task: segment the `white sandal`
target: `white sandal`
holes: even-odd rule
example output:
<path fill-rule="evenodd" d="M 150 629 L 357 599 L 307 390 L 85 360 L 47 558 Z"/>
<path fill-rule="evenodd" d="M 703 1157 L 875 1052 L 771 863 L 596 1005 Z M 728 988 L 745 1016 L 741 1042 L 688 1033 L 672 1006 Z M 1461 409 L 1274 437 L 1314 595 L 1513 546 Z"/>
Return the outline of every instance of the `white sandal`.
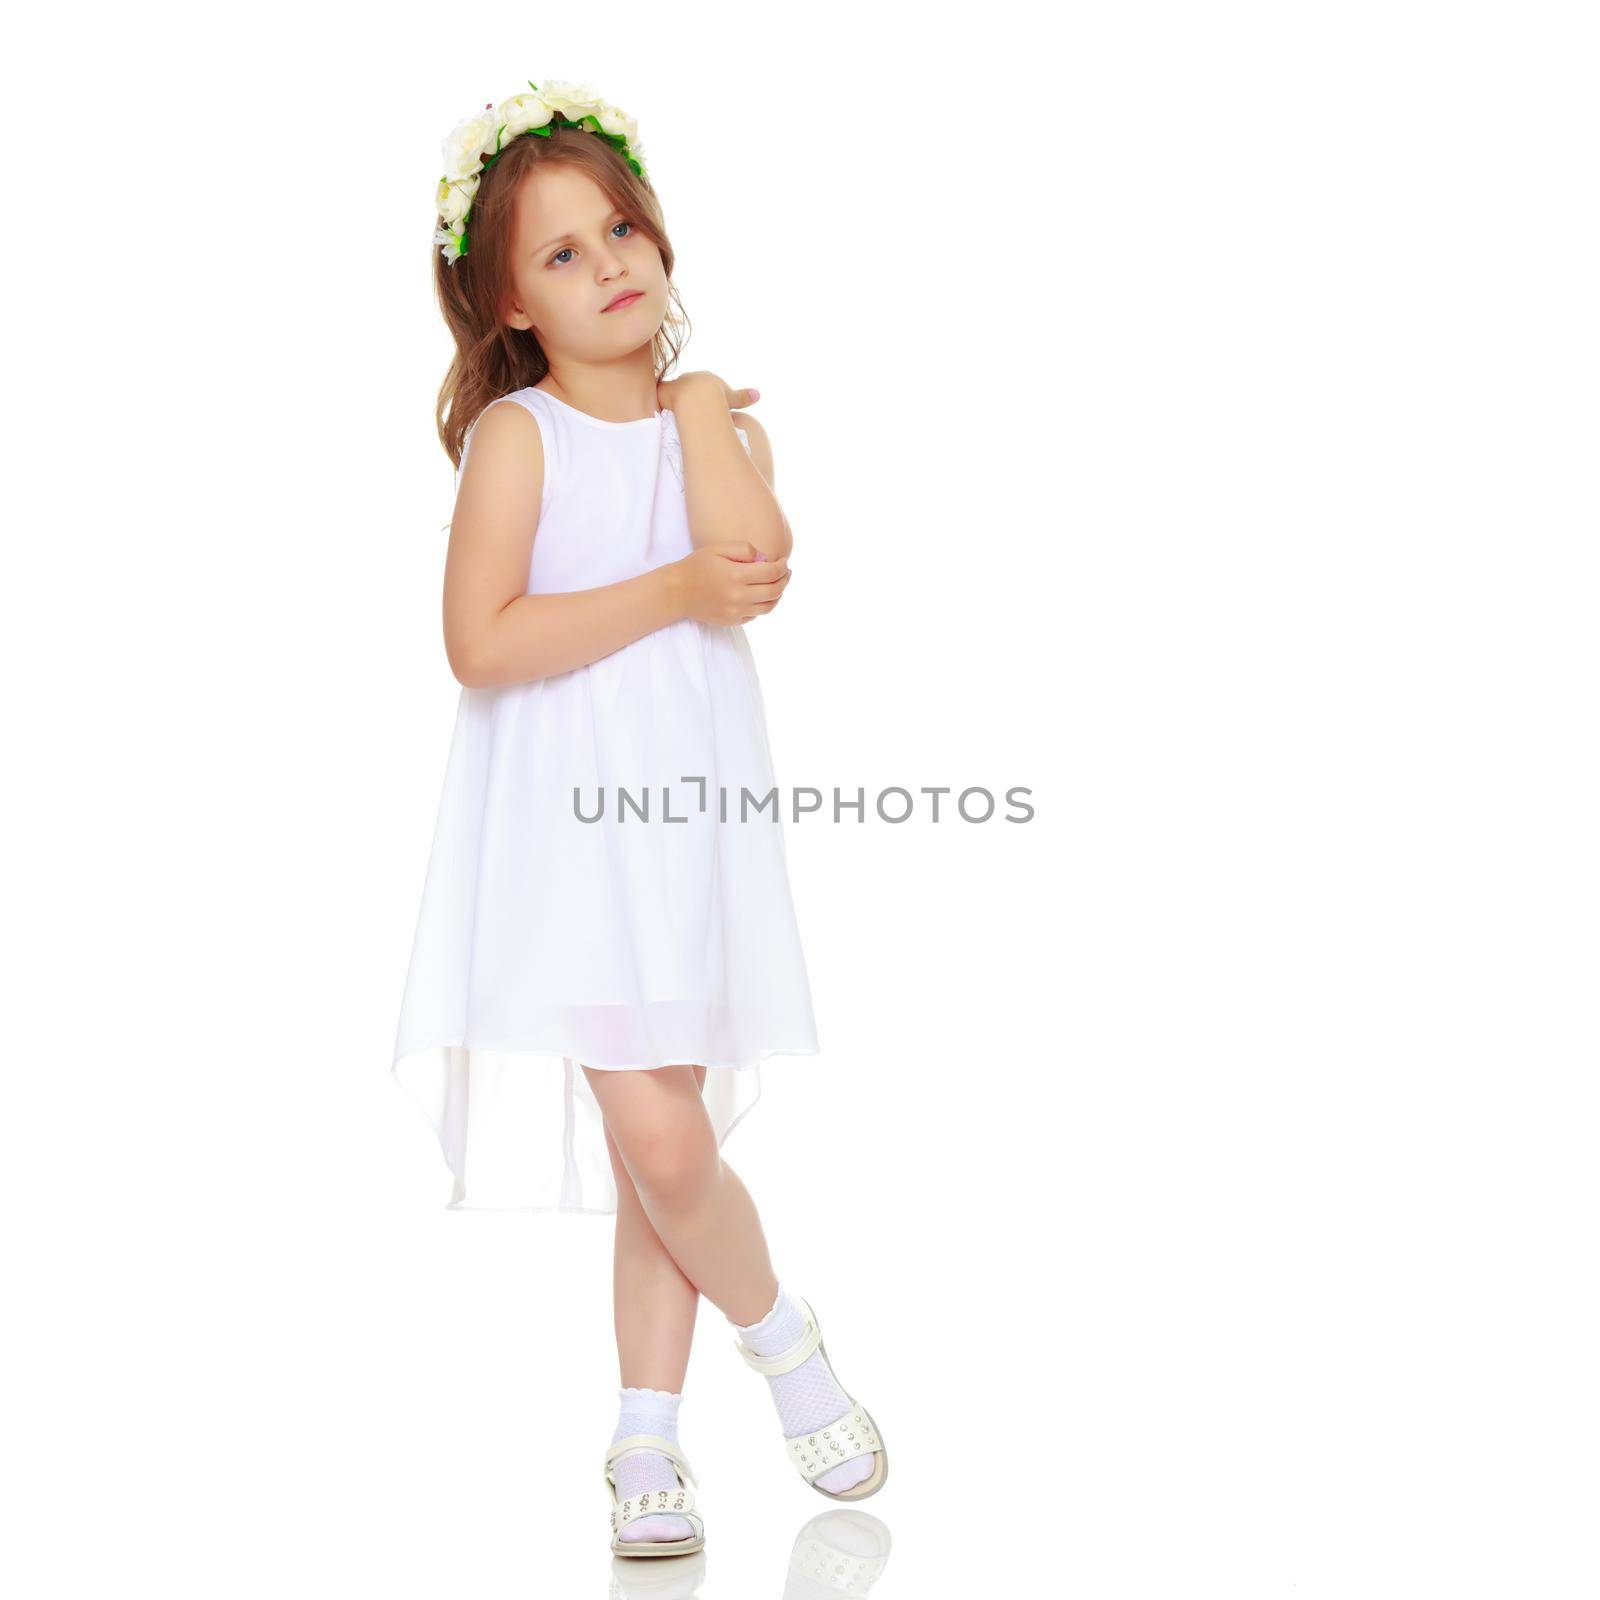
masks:
<path fill-rule="evenodd" d="M 605 1480 L 612 1504 L 610 1523 L 612 1532 L 611 1553 L 628 1556 L 669 1556 L 697 1551 L 704 1547 L 704 1529 L 702 1517 L 691 1509 L 696 1501 L 691 1486 L 697 1482 L 680 1447 L 662 1435 L 636 1434 L 617 1440 L 607 1451 L 605 1459 Z M 625 1456 L 646 1452 L 659 1454 L 671 1460 L 680 1480 L 677 1488 L 643 1491 L 619 1502 L 616 1491 L 614 1464 Z M 684 1516 L 695 1530 L 691 1537 L 674 1540 L 621 1540 L 621 1530 L 641 1516 L 662 1514 Z"/>
<path fill-rule="evenodd" d="M 856 1501 L 876 1493 L 886 1482 L 888 1467 L 887 1451 L 880 1432 L 869 1412 L 846 1393 L 852 1408 L 825 1426 L 785 1440 L 791 1460 L 808 1485 L 835 1501 Z M 831 1377 L 838 1383 L 823 1343 L 819 1323 L 808 1301 L 794 1297 L 805 1318 L 805 1329 L 798 1341 L 787 1350 L 773 1357 L 760 1357 L 736 1336 L 736 1347 L 749 1366 L 768 1376 L 776 1376 L 800 1366 L 818 1349 Z M 844 1492 L 833 1492 L 816 1483 L 815 1479 L 843 1462 L 872 1451 L 879 1456 L 871 1476 Z"/>

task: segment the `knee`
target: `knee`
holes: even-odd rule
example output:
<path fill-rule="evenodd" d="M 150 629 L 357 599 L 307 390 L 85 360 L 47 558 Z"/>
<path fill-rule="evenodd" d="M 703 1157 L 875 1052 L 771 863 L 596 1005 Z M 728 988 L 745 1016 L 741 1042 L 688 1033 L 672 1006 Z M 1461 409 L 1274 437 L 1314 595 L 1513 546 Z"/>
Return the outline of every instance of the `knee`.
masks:
<path fill-rule="evenodd" d="M 622 1147 L 623 1159 L 637 1189 L 655 1205 L 673 1209 L 695 1205 L 715 1180 L 719 1163 L 718 1151 L 694 1127 L 671 1124 L 636 1135 Z"/>

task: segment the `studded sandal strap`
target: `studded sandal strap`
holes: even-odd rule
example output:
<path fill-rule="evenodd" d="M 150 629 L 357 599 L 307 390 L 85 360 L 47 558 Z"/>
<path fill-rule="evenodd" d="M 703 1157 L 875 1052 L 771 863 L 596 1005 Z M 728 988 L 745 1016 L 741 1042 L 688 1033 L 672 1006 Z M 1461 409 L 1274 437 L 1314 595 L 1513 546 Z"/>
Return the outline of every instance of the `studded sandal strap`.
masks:
<path fill-rule="evenodd" d="M 836 1420 L 819 1429 L 786 1440 L 791 1459 L 808 1482 L 845 1461 L 881 1448 L 879 1437 L 871 1419 L 863 1408 L 852 1403 L 852 1409 Z"/>
<path fill-rule="evenodd" d="M 754 1369 L 768 1376 L 777 1376 L 794 1369 L 810 1358 L 821 1342 L 820 1326 L 808 1302 L 797 1297 L 795 1304 L 801 1309 L 805 1324 L 805 1329 L 798 1341 L 788 1349 L 775 1356 L 763 1357 L 755 1353 L 741 1338 L 736 1336 L 736 1346 L 743 1359 Z"/>
<path fill-rule="evenodd" d="M 626 1526 L 640 1517 L 648 1515 L 681 1515 L 689 1513 L 696 1502 L 693 1491 L 681 1483 L 678 1488 L 642 1491 L 616 1503 L 611 1513 L 610 1523 L 613 1533 L 619 1532 Z M 690 1519 L 698 1525 L 699 1519 L 697 1514 Z"/>

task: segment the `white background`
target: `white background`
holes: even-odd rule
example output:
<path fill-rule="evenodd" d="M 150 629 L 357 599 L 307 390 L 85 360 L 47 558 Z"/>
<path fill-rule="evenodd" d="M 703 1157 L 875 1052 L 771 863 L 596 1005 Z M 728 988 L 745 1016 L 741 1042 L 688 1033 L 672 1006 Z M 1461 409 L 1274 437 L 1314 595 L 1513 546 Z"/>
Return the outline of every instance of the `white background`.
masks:
<path fill-rule="evenodd" d="M 695 330 L 683 363 L 756 387 L 796 545 L 785 603 L 752 627 L 781 785 L 1032 788 L 1030 824 L 800 822 L 786 834 L 824 1053 L 767 1064 L 765 1099 L 724 1150 L 758 1201 L 781 1280 L 817 1305 L 838 1374 L 886 1430 L 892 1481 L 864 1507 L 894 1541 L 876 1594 L 1593 1595 L 1596 1489 L 1596 372 L 1595 55 L 1578 6 L 1374 4 L 770 9 L 612 7 L 58 9 L 10 65 L 9 510 L 4 642 L 9 708 L 4 1283 L 8 1336 L 5 1587 L 41 1597 L 157 1579 L 164 1594 L 604 1595 L 613 1580 L 600 1461 L 616 1418 L 609 1219 L 445 1212 L 449 1181 L 430 1128 L 389 1077 L 390 1051 L 456 698 L 438 622 L 452 475 L 431 418 L 448 351 L 428 276 L 440 141 L 455 121 L 543 76 L 589 79 L 639 119 Z M 801 1525 L 828 1507 L 791 1472 L 767 1393 L 705 1303 L 680 1421 L 708 1520 L 705 1564 L 678 1593 L 779 1596 Z"/>

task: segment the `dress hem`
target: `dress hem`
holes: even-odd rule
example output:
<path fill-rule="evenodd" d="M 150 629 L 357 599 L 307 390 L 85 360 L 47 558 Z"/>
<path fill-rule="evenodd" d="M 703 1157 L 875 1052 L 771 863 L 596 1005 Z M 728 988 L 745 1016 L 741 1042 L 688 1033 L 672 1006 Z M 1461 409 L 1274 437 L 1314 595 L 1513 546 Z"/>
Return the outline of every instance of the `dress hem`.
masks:
<path fill-rule="evenodd" d="M 472 1202 L 465 1191 L 465 1170 L 458 1171 L 450 1156 L 442 1105 L 435 1107 L 401 1069 L 408 1062 L 441 1050 L 476 1050 L 505 1055 L 522 1055 L 597 1067 L 601 1070 L 652 1070 L 671 1065 L 703 1065 L 710 1071 L 750 1071 L 772 1056 L 818 1056 L 822 1046 L 772 1046 L 742 1060 L 730 1062 L 656 1062 L 645 1065 L 582 1062 L 560 1050 L 523 1045 L 508 1046 L 480 1041 L 468 1046 L 453 1038 L 444 1041 L 413 1046 L 395 1054 L 391 1063 L 391 1080 L 416 1105 L 436 1136 L 454 1192 L 441 1209 L 458 1212 L 551 1213 L 615 1216 L 618 1204 L 596 1207 L 563 1202 L 499 1205 Z M 761 1098 L 758 1087 L 756 1097 L 738 1111 L 717 1140 L 718 1151 Z"/>
<path fill-rule="evenodd" d="M 451 1048 L 492 1052 L 500 1054 L 540 1056 L 572 1060 L 580 1065 L 603 1070 L 652 1070 L 675 1065 L 701 1065 L 720 1070 L 747 1070 L 774 1055 L 816 1055 L 821 1053 L 821 1046 L 772 1047 L 740 1060 L 690 1062 L 678 1060 L 644 1063 L 625 1063 L 584 1061 L 569 1051 L 552 1047 L 474 1040 L 470 1044 L 458 1039 L 444 1039 L 411 1046 L 392 1057 L 391 1072 L 412 1056 L 434 1050 Z"/>

